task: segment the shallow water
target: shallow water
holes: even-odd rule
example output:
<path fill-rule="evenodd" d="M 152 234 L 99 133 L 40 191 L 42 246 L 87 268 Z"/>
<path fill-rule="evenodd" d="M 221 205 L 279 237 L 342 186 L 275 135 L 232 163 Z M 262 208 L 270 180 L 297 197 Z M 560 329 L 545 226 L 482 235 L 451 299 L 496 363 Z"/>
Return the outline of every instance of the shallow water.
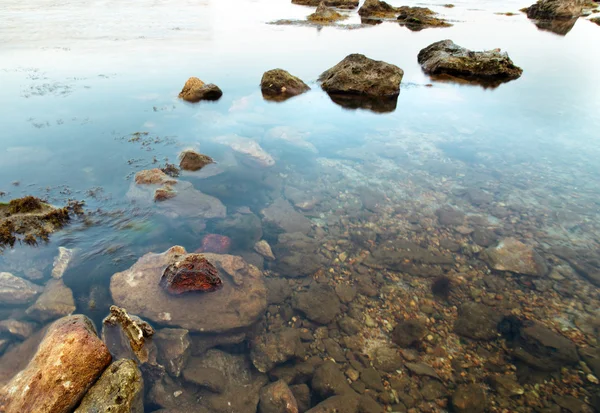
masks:
<path fill-rule="evenodd" d="M 183 174 L 197 189 L 222 201 L 231 217 L 242 207 L 262 218 L 261 211 L 280 197 L 294 201 L 294 187 L 302 192 L 301 200 L 316 200 L 316 206 L 304 214 L 311 220 L 322 272 L 334 279 L 356 272 L 364 252 L 387 240 L 405 237 L 431 251 L 447 253 L 438 243 L 445 238 L 464 246 L 453 254 L 457 268 L 442 268 L 445 274 L 476 272 L 475 278 L 490 271 L 465 245 L 475 245 L 471 236 L 437 222 L 435 211 L 449 205 L 483 220 L 499 235 L 519 238 L 543 251 L 545 258 L 558 267 L 560 259 L 548 252 L 553 246 L 590 251 L 596 258 L 600 240 L 599 226 L 600 88 L 597 78 L 600 56 L 591 44 L 600 34 L 598 26 L 581 17 L 565 36 L 540 30 L 518 10 L 530 4 L 521 2 L 456 2 L 454 8 L 443 8 L 444 2 L 409 3 L 432 8 L 454 23 L 452 27 L 413 32 L 392 22 L 352 29 L 268 25 L 275 19 L 303 19 L 313 9 L 278 0 L 177 2 L 142 1 L 131 3 L 108 1 L 4 1 L 0 10 L 0 64 L 2 144 L 0 148 L 0 188 L 6 200 L 29 194 L 42 197 L 59 206 L 69 199 L 85 200 L 87 216 L 51 237 L 50 243 L 34 248 L 19 246 L 0 257 L 0 269 L 21 276 L 32 267 L 44 273 L 40 286 L 49 276 L 59 245 L 78 251 L 63 278 L 74 293 L 78 309 L 100 325 L 112 301 L 107 291 L 112 274 L 127 269 L 147 252 L 163 252 L 175 244 L 195 252 L 208 232 L 225 233 L 220 219 L 199 220 L 159 215 L 152 206 L 133 204 L 126 195 L 136 172 L 174 162 L 183 148 L 195 148 L 216 159 L 220 174 L 204 178 Z M 405 72 L 396 109 L 389 113 L 345 109 L 332 102 L 316 83 L 317 76 L 352 52 L 398 65 Z M 523 71 L 522 77 L 494 88 L 432 80 L 420 70 L 416 57 L 421 48 L 444 38 L 473 50 L 502 48 Z M 263 101 L 259 86 L 263 71 L 281 66 L 311 85 L 312 91 L 282 103 Z M 255 140 L 276 160 L 273 168 L 254 165 L 218 141 L 231 133 Z M 217 103 L 188 104 L 176 98 L 181 86 L 190 75 L 220 86 L 225 94 Z M 229 230 L 233 253 L 263 264 L 253 251 L 245 229 Z M 369 272 L 379 287 L 412 285 L 401 270 L 399 277 L 379 269 Z M 279 252 L 293 255 L 294 244 L 278 243 L 278 234 L 263 226 L 264 237 Z M 585 304 L 593 309 L 599 291 L 580 276 L 573 285 L 584 285 Z M 284 273 L 276 261 L 262 266 L 269 276 L 295 277 L 296 266 Z M 521 280 L 508 287 L 547 296 Z M 92 285 L 103 291 L 99 303 L 88 305 Z M 386 307 L 389 303 L 365 296 L 360 305 Z M 553 298 L 564 304 L 575 298 L 573 288 Z M 300 289 L 314 281 L 309 277 L 291 284 Z M 19 316 L 20 309 L 2 309 L 2 316 Z M 588 345 L 595 345 L 594 332 L 584 331 Z M 477 201 L 471 191 L 483 191 L 485 201 Z M 374 230 L 368 241 L 354 234 Z M 413 277 L 423 287 L 431 282 L 425 277 Z M 572 322 L 563 306 L 557 315 Z M 343 24 L 361 23 L 355 14 Z M 495 14 L 508 11 L 519 13 L 515 17 Z M 149 132 L 133 142 L 135 132 Z M 229 351 L 246 352 L 244 345 Z M 339 260 L 342 252 L 353 259 Z"/>

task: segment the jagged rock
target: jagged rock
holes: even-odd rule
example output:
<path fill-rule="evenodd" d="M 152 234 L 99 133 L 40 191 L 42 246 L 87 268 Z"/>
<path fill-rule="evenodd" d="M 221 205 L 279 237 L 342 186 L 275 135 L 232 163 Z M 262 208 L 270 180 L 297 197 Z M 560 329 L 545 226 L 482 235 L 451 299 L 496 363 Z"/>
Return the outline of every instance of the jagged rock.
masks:
<path fill-rule="evenodd" d="M 215 142 L 221 144 L 229 146 L 232 149 L 243 156 L 243 160 L 248 160 L 251 164 L 263 167 L 270 167 L 276 164 L 272 156 L 265 151 L 257 142 L 251 139 L 232 134 L 233 135 L 225 135 L 215 138 Z"/>
<path fill-rule="evenodd" d="M 59 247 L 59 255 L 55 259 L 53 264 L 53 268 L 51 274 L 53 278 L 58 279 L 62 278 L 64 273 L 68 267 L 74 255 L 75 251 L 74 249 L 70 249 L 63 247 Z"/>
<path fill-rule="evenodd" d="M 130 316 L 125 309 L 114 305 L 110 307 L 110 315 L 103 320 L 102 339 L 108 345 L 111 352 L 116 358 L 128 357 L 131 350 L 141 363 L 146 363 L 149 359 L 149 350 L 145 343 L 154 335 L 154 329 L 146 322 L 135 316 Z"/>
<path fill-rule="evenodd" d="M 380 0 L 365 0 L 362 6 L 358 11 L 359 15 L 363 17 L 374 18 L 394 18 L 398 13 L 398 9 L 392 6 L 384 1 Z"/>
<path fill-rule="evenodd" d="M 334 320 L 341 310 L 339 300 L 333 289 L 325 285 L 313 285 L 307 290 L 296 292 L 293 296 L 292 303 L 292 307 L 296 310 L 300 311 L 305 314 L 308 319 L 321 324 L 327 324 Z"/>
<path fill-rule="evenodd" d="M 189 335 L 189 331 L 185 329 L 176 329 L 166 328 L 158 331 L 154 336 L 154 340 L 158 348 L 158 355 L 157 360 L 160 364 L 165 366 L 168 373 L 174 377 L 179 377 L 188 360 L 191 353 L 191 341 Z"/>
<path fill-rule="evenodd" d="M 269 260 L 274 260 L 276 259 L 269 244 L 264 240 L 261 240 L 254 245 L 254 250 L 258 253 L 265 258 Z"/>
<path fill-rule="evenodd" d="M 308 20 L 313 22 L 320 23 L 330 23 L 345 19 L 346 16 L 337 12 L 333 9 L 326 6 L 324 1 L 322 1 L 317 8 L 316 11 L 307 17 Z"/>
<path fill-rule="evenodd" d="M 282 101 L 303 93 L 311 89 L 302 80 L 286 71 L 282 69 L 273 69 L 264 73 L 260 83 L 262 94 L 265 99 L 277 101 Z"/>
<path fill-rule="evenodd" d="M 425 73 L 432 75 L 449 75 L 458 78 L 470 80 L 481 83 L 485 85 L 496 86 L 502 82 L 518 78 L 522 73 L 522 69 L 514 65 L 507 53 L 502 53 L 498 50 L 474 52 L 457 45 L 449 39 L 436 42 L 421 50 L 418 55 L 418 61 Z"/>
<path fill-rule="evenodd" d="M 143 398 L 143 382 L 142 375 L 135 361 L 128 359 L 121 359 L 111 364 L 104 372 L 93 386 L 89 390 L 85 395 L 75 413 L 101 412 L 120 413 L 144 413 Z"/>
<path fill-rule="evenodd" d="M 486 394 L 482 387 L 476 384 L 463 384 L 458 386 L 452 397 L 452 406 L 457 413 L 481 413 L 485 411 L 487 404 Z"/>
<path fill-rule="evenodd" d="M 213 84 L 206 84 L 197 77 L 190 77 L 186 82 L 182 90 L 179 94 L 179 97 L 189 102 L 195 103 L 204 100 L 218 100 L 223 94 L 220 88 Z"/>
<path fill-rule="evenodd" d="M 246 263 L 242 258 L 230 255 L 202 254 L 219 269 L 223 287 L 217 291 L 203 295 L 199 300 L 197 294 L 188 294 L 175 297 L 167 293 L 158 285 L 165 267 L 187 254 L 184 248 L 176 246 L 161 254 L 150 253 L 143 256 L 128 270 L 115 274 L 111 279 L 110 288 L 114 303 L 146 319 L 167 326 L 184 328 L 191 331 L 207 333 L 227 332 L 252 325 L 266 310 L 266 290 L 261 272 L 255 267 Z"/>
<path fill-rule="evenodd" d="M 582 0 L 538 0 L 537 2 L 524 10 L 526 13 L 529 19 L 549 20 L 558 19 L 566 20 L 578 17 L 582 15 L 583 7 L 586 3 Z"/>
<path fill-rule="evenodd" d="M 359 6 L 359 0 L 292 0 L 292 3 L 302 5 L 311 6 L 315 7 L 322 3 L 329 7 L 333 7 L 343 9 L 353 9 Z"/>
<path fill-rule="evenodd" d="M 24 370 L 19 373 L 5 386 L 0 391 L 0 410 L 7 413 L 35 412 L 40 413 L 67 413 L 73 410 L 87 391 L 110 363 L 112 358 L 105 345 L 97 336 L 92 322 L 82 314 L 62 318 L 50 326 L 35 355 Z"/>
<path fill-rule="evenodd" d="M 502 319 L 501 313 L 483 304 L 472 302 L 468 302 L 461 305 L 458 312 L 459 314 L 454 326 L 454 332 L 459 335 L 465 337 L 475 340 L 493 340 L 498 338 L 498 324 Z"/>
<path fill-rule="evenodd" d="M 159 283 L 162 288 L 169 293 L 174 295 L 178 295 L 190 292 L 212 292 L 217 290 L 222 287 L 222 282 L 218 275 L 218 269 L 201 254 L 188 254 L 168 265 L 164 271 Z"/>
<path fill-rule="evenodd" d="M 300 340 L 300 334 L 299 330 L 291 328 L 285 328 L 278 332 L 261 335 L 255 338 L 252 343 L 250 356 L 254 365 L 259 371 L 264 373 L 271 370 L 278 364 L 284 363 L 294 357 L 300 357 L 304 354 L 304 349 Z"/>
<path fill-rule="evenodd" d="M 544 275 L 549 271 L 541 256 L 531 247 L 521 242 L 514 238 L 505 238 L 499 242 L 496 246 L 488 248 L 482 256 L 490 265 L 494 269 L 500 271 L 506 271 L 539 277 Z"/>
<path fill-rule="evenodd" d="M 260 391 L 259 413 L 298 413 L 298 406 L 295 398 L 287 384 L 284 381 L 280 380 L 263 387 Z"/>
<path fill-rule="evenodd" d="M 312 225 L 311 221 L 302 214 L 296 211 L 288 201 L 282 198 L 279 198 L 261 212 L 263 216 L 263 222 L 265 226 L 271 228 L 276 232 L 297 233 L 307 234 L 311 229 Z"/>
<path fill-rule="evenodd" d="M 9 319 L 0 321 L 0 333 L 6 333 L 21 340 L 27 339 L 28 337 L 32 335 L 36 328 L 36 324 L 27 322 L 13 319 Z"/>
<path fill-rule="evenodd" d="M 0 272 L 0 305 L 14 305 L 27 304 L 35 300 L 35 299 L 43 290 L 43 288 L 31 282 L 6 272 Z"/>
<path fill-rule="evenodd" d="M 418 31 L 432 27 L 448 27 L 452 25 L 442 19 L 438 18 L 436 13 L 427 8 L 421 7 L 416 7 L 402 6 L 397 9 L 398 15 L 397 19 L 399 23 L 412 31 Z"/>
<path fill-rule="evenodd" d="M 193 171 L 197 171 L 201 169 L 207 165 L 214 163 L 214 160 L 210 157 L 206 155 L 201 154 L 193 150 L 185 150 L 179 155 L 180 163 L 180 167 L 182 170 Z"/>
<path fill-rule="evenodd" d="M 76 308 L 72 290 L 66 286 L 62 280 L 51 279 L 47 283 L 43 292 L 38 298 L 35 303 L 26 310 L 26 314 L 31 318 L 42 323 L 72 314 Z"/>

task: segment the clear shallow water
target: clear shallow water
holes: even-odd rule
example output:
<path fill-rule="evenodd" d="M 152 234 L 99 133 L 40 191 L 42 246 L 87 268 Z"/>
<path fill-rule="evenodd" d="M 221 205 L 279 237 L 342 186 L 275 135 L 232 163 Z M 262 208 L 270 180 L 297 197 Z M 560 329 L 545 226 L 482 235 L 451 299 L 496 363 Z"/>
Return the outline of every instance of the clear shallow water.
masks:
<path fill-rule="evenodd" d="M 302 19 L 313 9 L 277 1 L 266 1 L 145 2 L 134 5 L 109 2 L 4 1 L 0 16 L 0 62 L 2 145 L 0 149 L 0 191 L 7 192 L 6 199 L 33 193 L 61 205 L 67 198 L 84 199 L 94 226 L 79 222 L 52 237 L 50 244 L 33 250 L 19 247 L 0 258 L 0 269 L 19 273 L 19 263 L 37 266 L 48 276 L 58 245 L 80 250 L 64 278 L 78 299 L 78 310 L 101 322 L 107 306 L 91 311 L 85 301 L 93 284 L 107 286 L 112 273 L 129 268 L 142 254 L 181 245 L 191 252 L 200 247 L 202 238 L 217 223 L 208 221 L 206 231 L 180 219 L 169 219 L 133 205 L 125 196 L 135 171 L 175 161 L 182 148 L 195 147 L 215 158 L 225 173 L 206 179 L 187 178 L 201 191 L 221 199 L 231 216 L 239 207 L 249 207 L 256 215 L 290 187 L 299 187 L 323 201 L 307 215 L 336 241 L 338 220 L 360 220 L 369 213 L 364 188 L 382 206 L 398 209 L 395 220 L 402 221 L 415 210 L 432 212 L 442 205 L 454 205 L 470 214 L 481 214 L 500 227 L 512 224 L 506 232 L 546 246 L 598 249 L 600 90 L 597 77 L 600 56 L 590 44 L 600 33 L 597 26 L 581 17 L 565 37 L 539 29 L 522 14 L 509 17 L 493 13 L 517 11 L 529 3 L 460 2 L 450 10 L 437 3 L 412 3 L 432 8 L 453 22 L 454 27 L 413 32 L 392 22 L 356 30 L 268 25 L 273 19 Z M 319 74 L 353 52 L 398 65 L 405 71 L 396 111 L 384 114 L 345 109 L 333 103 L 315 82 Z M 416 59 L 418 51 L 433 42 L 447 38 L 474 51 L 501 47 L 524 72 L 522 77 L 493 89 L 433 81 L 422 73 Z M 264 102 L 258 86 L 263 72 L 278 66 L 305 80 L 313 90 L 283 103 Z M 273 168 L 261 169 L 236 161 L 228 147 L 216 143 L 217 136 L 235 134 L 256 140 L 277 161 Z M 222 88 L 225 95 L 216 103 L 187 104 L 176 97 L 188 76 L 197 76 Z M 462 194 L 472 188 L 492 194 L 492 205 L 475 205 Z M 144 131 L 157 138 L 147 145 L 128 141 L 133 133 Z M 493 206 L 508 207 L 514 214 L 505 220 L 490 213 Z M 378 214 L 368 219 L 381 226 L 390 217 L 388 212 Z M 291 144 L 276 138 L 283 133 L 303 139 Z M 344 23 L 360 23 L 356 14 Z"/>

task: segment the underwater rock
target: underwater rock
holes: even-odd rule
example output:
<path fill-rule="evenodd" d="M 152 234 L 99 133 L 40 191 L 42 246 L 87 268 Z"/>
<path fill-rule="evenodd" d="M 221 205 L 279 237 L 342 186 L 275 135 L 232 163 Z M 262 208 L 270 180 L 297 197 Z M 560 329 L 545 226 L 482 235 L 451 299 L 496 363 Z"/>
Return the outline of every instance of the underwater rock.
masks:
<path fill-rule="evenodd" d="M 326 361 L 316 369 L 312 378 L 311 385 L 314 392 L 322 398 L 326 398 L 337 395 L 354 395 L 355 393 L 349 385 L 344 375 L 333 361 Z"/>
<path fill-rule="evenodd" d="M 228 236 L 217 234 L 208 234 L 203 237 L 201 247 L 196 252 L 204 252 L 211 253 L 224 254 L 228 253 L 231 246 L 231 240 Z"/>
<path fill-rule="evenodd" d="M 278 243 L 274 247 L 274 253 L 277 258 L 275 262 L 275 269 L 281 276 L 290 278 L 303 277 L 310 275 L 317 271 L 324 264 L 325 259 L 318 251 L 320 245 L 316 239 L 311 238 L 299 232 L 293 233 L 283 233 L 278 236 Z M 312 260 L 305 260 L 310 256 Z"/>
<path fill-rule="evenodd" d="M 518 383 L 516 379 L 508 375 L 501 375 L 495 376 L 491 375 L 493 376 L 489 376 L 489 381 L 491 385 L 497 393 L 505 397 L 511 397 L 525 394 L 524 393 L 524 388 Z"/>
<path fill-rule="evenodd" d="M 330 23 L 345 19 L 347 16 L 339 13 L 333 9 L 326 6 L 323 0 L 318 6 L 315 12 L 309 15 L 307 18 L 310 21 L 318 23 Z"/>
<path fill-rule="evenodd" d="M 522 10 L 526 12 L 528 19 L 534 19 L 547 20 L 558 19 L 569 20 L 578 17 L 582 15 L 583 8 L 586 2 L 582 0 L 538 0 L 536 3 Z"/>
<path fill-rule="evenodd" d="M 124 355 L 126 358 L 130 350 L 141 363 L 146 363 L 149 359 L 149 350 L 145 343 L 154 335 L 154 329 L 146 322 L 135 316 L 130 316 L 125 309 L 112 305 L 110 308 L 110 315 L 103 320 L 102 339 L 109 347 L 114 356 L 117 357 Z"/>
<path fill-rule="evenodd" d="M 12 343 L 11 347 L 7 349 L 6 348 L 1 349 L 2 351 L 7 350 L 0 358 L 0 388 L 4 385 L 18 373 L 19 371 L 24 370 L 35 354 L 41 341 L 44 337 L 49 325 L 47 325 L 34 333 L 24 341 L 19 343 Z M 4 348 L 11 343 L 12 339 L 2 339 L 4 342 Z"/>
<path fill-rule="evenodd" d="M 87 391 L 110 363 L 111 356 L 107 348 L 97 335 L 91 320 L 81 314 L 60 319 L 51 325 L 39 346 L 35 355 L 24 370 L 20 372 L 4 387 L 0 391 L 0 410 L 7 413 L 37 412 L 44 413 L 67 413 L 73 410 Z"/>
<path fill-rule="evenodd" d="M 143 380 L 142 375 L 135 361 L 128 359 L 121 359 L 111 364 L 104 372 L 93 386 L 89 390 L 85 395 L 75 413 L 103 412 L 118 413 L 144 413 L 143 398 Z"/>
<path fill-rule="evenodd" d="M 398 348 L 394 346 L 381 345 L 383 346 L 376 347 L 372 352 L 373 366 L 377 369 L 381 371 L 388 372 L 394 372 L 397 370 L 401 369 L 403 365 L 403 361 Z"/>
<path fill-rule="evenodd" d="M 200 359 L 196 358 L 192 358 L 183 372 L 183 376 L 186 381 L 197 385 L 203 388 L 205 388 L 214 393 L 223 393 L 227 387 L 226 377 L 219 370 L 209 367 L 203 367 L 200 363 Z"/>
<path fill-rule="evenodd" d="M 213 292 L 222 287 L 222 282 L 218 275 L 218 269 L 204 257 L 199 254 L 189 254 L 167 266 L 162 275 L 159 285 L 166 291 L 171 294 L 176 295 L 194 291 L 205 292 Z"/>
<path fill-rule="evenodd" d="M 423 322 L 415 319 L 400 321 L 394 329 L 392 333 L 392 341 L 401 347 L 405 348 L 413 346 L 417 346 L 427 333 L 427 329 Z"/>
<path fill-rule="evenodd" d="M 0 334 L 4 333 L 9 335 L 15 337 L 20 340 L 24 340 L 31 336 L 36 329 L 37 325 L 33 323 L 11 319 L 9 319 L 0 321 Z"/>
<path fill-rule="evenodd" d="M 474 384 L 462 384 L 458 386 L 452 397 L 452 406 L 457 413 L 481 413 L 485 411 L 487 406 L 487 398 L 484 390 L 480 385 Z"/>
<path fill-rule="evenodd" d="M 429 365 L 425 363 L 418 362 L 414 363 L 408 362 L 404 364 L 408 370 L 412 373 L 418 376 L 425 376 L 441 380 L 435 369 Z"/>
<path fill-rule="evenodd" d="M 158 348 L 158 355 L 157 360 L 160 364 L 165 366 L 168 373 L 173 377 L 179 377 L 188 360 L 191 353 L 191 341 L 189 335 L 189 331 L 185 329 L 176 329 L 166 328 L 157 331 L 154 336 L 154 340 Z"/>
<path fill-rule="evenodd" d="M 192 150 L 185 150 L 179 155 L 180 163 L 180 168 L 183 170 L 192 171 L 196 171 L 201 169 L 207 165 L 214 163 L 214 161 L 210 156 L 204 155 Z"/>
<path fill-rule="evenodd" d="M 275 161 L 270 154 L 269 154 L 255 141 L 251 139 L 231 134 L 233 135 L 224 135 L 216 138 L 215 142 L 228 146 L 236 152 L 242 155 L 253 164 L 263 167 L 270 167 L 275 165 Z"/>
<path fill-rule="evenodd" d="M 543 259 L 532 247 L 521 242 L 514 238 L 504 238 L 496 246 L 486 249 L 482 255 L 482 258 L 487 261 L 491 268 L 500 271 L 507 271 L 515 273 L 539 277 L 547 275 L 548 269 Z"/>
<path fill-rule="evenodd" d="M 311 403 L 311 395 L 310 388 L 305 384 L 300 384 L 294 385 L 289 386 L 290 390 L 292 393 L 297 403 L 298 411 L 300 413 L 304 413 L 310 409 Z"/>
<path fill-rule="evenodd" d="M 259 217 L 251 213 L 237 213 L 227 216 L 225 219 L 217 221 L 214 226 L 214 231 L 227 236 L 232 240 L 232 248 L 239 250 L 248 250 L 253 248 L 254 244 L 260 240 L 263 236 L 262 223 Z"/>
<path fill-rule="evenodd" d="M 362 6 L 357 13 L 362 17 L 375 18 L 394 18 L 398 13 L 398 9 L 392 6 L 384 1 L 380 0 L 365 0 Z"/>
<path fill-rule="evenodd" d="M 268 100 L 279 101 L 283 101 L 303 93 L 311 89 L 302 80 L 286 71 L 282 69 L 273 69 L 264 73 L 260 84 L 263 97 Z"/>
<path fill-rule="evenodd" d="M 284 381 L 281 380 L 271 383 L 260 389 L 259 413 L 298 413 L 299 411 L 296 399 L 288 386 Z"/>
<path fill-rule="evenodd" d="M 133 313 L 162 325 L 184 328 L 192 331 L 209 333 L 225 332 L 251 325 L 263 314 L 266 308 L 266 291 L 262 273 L 257 268 L 246 263 L 242 258 L 230 255 L 202 254 L 205 258 L 219 269 L 223 287 L 198 299 L 198 294 L 187 294 L 175 297 L 169 294 L 159 286 L 159 281 L 163 274 L 164 268 L 173 263 L 184 258 L 187 253 L 184 248 L 176 246 L 161 254 L 149 253 L 140 258 L 130 269 L 116 274 L 111 278 L 110 289 L 115 304 L 126 308 Z"/>
<path fill-rule="evenodd" d="M 264 373 L 270 371 L 277 365 L 285 362 L 295 357 L 302 357 L 304 354 L 304 349 L 300 340 L 300 334 L 299 330 L 291 328 L 285 328 L 280 331 L 260 335 L 252 341 L 250 356 L 253 363 L 257 370 Z"/>
<path fill-rule="evenodd" d="M 458 317 L 454 325 L 454 332 L 459 335 L 465 337 L 475 340 L 493 340 L 498 338 L 498 324 L 502 319 L 502 314 L 496 310 L 482 304 L 474 302 L 467 302 L 460 305 L 458 312 Z"/>
<path fill-rule="evenodd" d="M 502 82 L 511 80 L 521 77 L 522 69 L 514 65 L 507 53 L 502 53 L 498 50 L 474 52 L 459 46 L 450 40 L 444 40 L 436 42 L 421 50 L 418 55 L 418 61 L 424 72 L 430 75 L 447 75 L 480 83 L 484 85 L 497 86 Z"/>
<path fill-rule="evenodd" d="M 223 93 L 219 87 L 213 84 L 206 84 L 197 77 L 190 77 L 186 82 L 181 92 L 179 93 L 179 97 L 189 102 L 194 103 L 204 100 L 217 100 L 221 97 Z"/>
<path fill-rule="evenodd" d="M 288 233 L 300 233 L 307 234 L 311 229 L 312 225 L 311 221 L 302 214 L 296 211 L 288 201 L 283 198 L 278 198 L 270 205 L 261 211 L 264 226 L 267 227 L 277 233 L 285 232 Z"/>
<path fill-rule="evenodd" d="M 0 272 L 0 305 L 16 305 L 27 304 L 33 301 L 43 290 L 43 288 L 31 282 L 7 272 Z"/>
<path fill-rule="evenodd" d="M 276 259 L 269 244 L 264 240 L 262 240 L 257 242 L 254 246 L 254 250 L 262 256 L 267 259 L 272 261 Z"/>
<path fill-rule="evenodd" d="M 47 283 L 43 292 L 38 298 L 35 303 L 26 310 L 26 314 L 31 318 L 42 323 L 72 314 L 76 309 L 76 307 L 72 291 L 69 287 L 67 287 L 61 279 L 57 280 L 51 278 Z"/>
<path fill-rule="evenodd" d="M 407 27 L 410 31 L 419 31 L 426 28 L 435 27 L 448 27 L 452 25 L 436 16 L 438 14 L 429 9 L 424 7 L 415 7 L 403 6 L 396 9 L 399 13 L 397 19 L 400 24 Z"/>
<path fill-rule="evenodd" d="M 295 128 L 287 126 L 277 126 L 269 129 L 265 135 L 265 138 L 271 140 L 276 140 L 280 143 L 285 143 L 297 148 L 307 150 L 313 153 L 318 153 L 317 148 L 311 143 L 304 139 L 310 133 L 302 132 Z M 295 204 L 297 203 L 296 200 L 292 200 L 286 194 L 286 198 Z M 306 199 L 301 200 L 305 201 Z"/>
<path fill-rule="evenodd" d="M 292 307 L 296 310 L 300 311 L 305 314 L 309 320 L 322 324 L 328 324 L 335 319 L 341 310 L 341 305 L 337 296 L 331 287 L 324 285 L 316 285 L 312 284 L 307 290 L 300 291 L 295 293 L 292 298 Z"/>
<path fill-rule="evenodd" d="M 320 5 L 323 2 L 325 6 L 338 8 L 341 9 L 353 9 L 359 6 L 359 0 L 292 0 L 292 3 L 300 5 L 313 6 L 315 7 Z"/>
<path fill-rule="evenodd" d="M 195 357 L 203 354 L 208 350 L 215 347 L 234 345 L 242 343 L 246 338 L 246 333 L 242 331 L 238 332 L 229 332 L 213 334 L 212 333 L 206 334 L 200 334 L 196 333 L 190 336 L 192 343 L 192 353 Z"/>
<path fill-rule="evenodd" d="M 345 58 L 339 63 L 330 69 L 322 73 L 319 78 L 323 90 L 330 94 L 345 95 L 360 95 L 380 98 L 391 97 L 397 97 L 400 92 L 400 85 L 404 72 L 399 67 L 380 61 L 373 60 L 361 54 L 351 54 Z"/>
<path fill-rule="evenodd" d="M 59 255 L 55 259 L 53 264 L 53 268 L 51 274 L 53 278 L 58 279 L 62 278 L 64 273 L 68 267 L 74 255 L 75 251 L 74 249 L 70 249 L 63 247 L 59 247 Z"/>
<path fill-rule="evenodd" d="M 359 398 L 355 395 L 341 395 L 339 396 L 335 396 L 328 398 L 306 412 L 307 413 L 357 413 L 359 410 Z"/>

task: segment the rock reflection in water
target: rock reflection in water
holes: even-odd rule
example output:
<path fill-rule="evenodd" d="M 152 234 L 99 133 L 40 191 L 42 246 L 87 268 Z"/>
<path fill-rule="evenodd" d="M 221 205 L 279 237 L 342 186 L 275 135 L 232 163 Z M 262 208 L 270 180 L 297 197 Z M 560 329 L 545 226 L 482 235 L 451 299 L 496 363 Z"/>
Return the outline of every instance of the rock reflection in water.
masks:
<path fill-rule="evenodd" d="M 329 96 L 332 101 L 346 109 L 356 110 L 354 109 L 366 109 L 378 113 L 387 113 L 395 111 L 397 106 L 398 96 L 388 97 L 375 97 L 355 95 L 348 94 L 330 93 Z"/>

